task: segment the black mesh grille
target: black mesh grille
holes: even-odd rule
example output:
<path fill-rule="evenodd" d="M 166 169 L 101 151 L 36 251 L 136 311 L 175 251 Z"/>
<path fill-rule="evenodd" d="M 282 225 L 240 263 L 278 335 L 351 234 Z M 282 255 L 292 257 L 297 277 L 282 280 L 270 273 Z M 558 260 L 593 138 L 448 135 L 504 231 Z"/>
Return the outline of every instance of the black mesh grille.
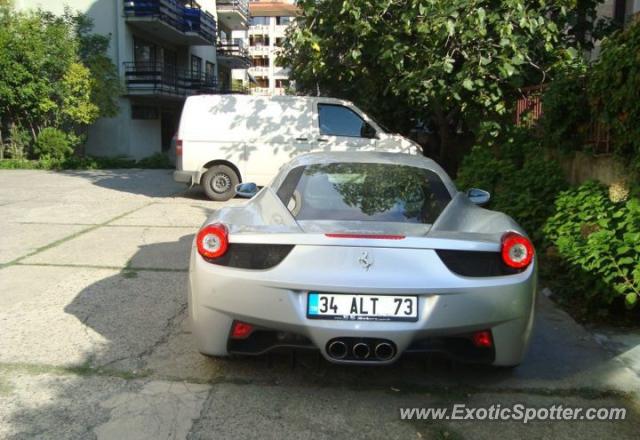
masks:
<path fill-rule="evenodd" d="M 449 270 L 459 275 L 471 277 L 479 277 L 498 276 L 514 274 L 521 272 L 521 270 L 511 268 L 505 265 L 499 252 L 468 251 L 450 250 L 436 250 L 437 254 Z"/>
<path fill-rule="evenodd" d="M 234 243 L 230 243 L 227 252 L 222 257 L 214 259 L 206 259 L 213 264 L 237 268 L 250 269 L 266 269 L 271 268 L 279 264 L 290 252 L 294 246 L 289 245 L 254 244 Z"/>

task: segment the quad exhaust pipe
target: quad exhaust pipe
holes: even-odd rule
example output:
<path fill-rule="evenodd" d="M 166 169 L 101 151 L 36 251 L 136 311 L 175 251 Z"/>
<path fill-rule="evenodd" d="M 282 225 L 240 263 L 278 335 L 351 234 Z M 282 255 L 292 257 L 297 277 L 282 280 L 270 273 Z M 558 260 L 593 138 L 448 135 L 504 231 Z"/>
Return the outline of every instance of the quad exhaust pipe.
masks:
<path fill-rule="evenodd" d="M 353 347 L 352 351 L 354 358 L 358 360 L 362 360 L 366 359 L 370 356 L 370 352 L 371 352 L 369 347 L 366 343 L 360 342 L 361 343 L 356 343 Z"/>
<path fill-rule="evenodd" d="M 387 361 L 393 358 L 395 354 L 395 350 L 394 346 L 389 343 L 385 342 L 380 342 L 382 343 L 377 344 L 375 348 L 374 355 L 375 353 L 376 358 L 382 361 Z"/>
<path fill-rule="evenodd" d="M 331 342 L 328 346 L 327 351 L 330 356 L 335 359 L 342 359 L 347 356 L 348 352 L 348 348 L 345 342 L 338 340 Z"/>
<path fill-rule="evenodd" d="M 326 347 L 327 354 L 333 359 L 340 360 L 375 361 L 384 362 L 393 359 L 397 352 L 395 346 L 392 342 L 388 341 L 372 339 L 368 339 L 363 340 L 359 338 L 338 338 L 330 340 Z"/>

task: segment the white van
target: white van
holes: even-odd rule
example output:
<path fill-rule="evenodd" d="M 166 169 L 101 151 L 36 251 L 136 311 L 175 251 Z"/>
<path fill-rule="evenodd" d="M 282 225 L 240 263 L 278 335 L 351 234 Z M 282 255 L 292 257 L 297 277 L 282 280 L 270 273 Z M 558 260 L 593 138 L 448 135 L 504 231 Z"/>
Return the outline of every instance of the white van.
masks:
<path fill-rule="evenodd" d="M 399 135 L 389 133 L 350 102 L 331 98 L 288 96 L 269 97 L 241 95 L 200 95 L 187 98 L 182 114 L 176 142 L 176 168 L 174 180 L 192 185 L 201 184 L 210 199 L 220 201 L 228 200 L 235 195 L 235 186 L 242 181 L 255 183 L 260 186 L 268 184 L 281 166 L 298 154 L 314 151 L 374 150 L 420 154 L 422 150 L 418 144 Z"/>

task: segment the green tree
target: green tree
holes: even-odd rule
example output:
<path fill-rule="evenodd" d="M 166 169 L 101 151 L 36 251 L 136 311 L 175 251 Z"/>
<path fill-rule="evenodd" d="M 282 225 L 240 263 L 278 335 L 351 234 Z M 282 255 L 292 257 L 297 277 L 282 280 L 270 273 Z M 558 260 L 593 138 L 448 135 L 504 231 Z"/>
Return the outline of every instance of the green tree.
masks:
<path fill-rule="evenodd" d="M 10 127 L 16 126 L 29 132 L 33 143 L 44 128 L 51 127 L 59 129 L 67 133 L 69 139 L 76 139 L 83 130 L 100 116 L 111 116 L 117 112 L 117 98 L 120 92 L 116 68 L 107 57 L 109 38 L 90 34 L 91 23 L 85 16 L 67 11 L 62 17 L 40 10 L 25 12 L 15 12 L 7 1 L 0 5 L 0 133 L 8 134 Z"/>
<path fill-rule="evenodd" d="M 106 117 L 115 116 L 119 110 L 117 99 L 122 92 L 117 69 L 108 54 L 111 39 L 111 35 L 92 34 L 93 26 L 93 21 L 85 15 L 77 13 L 73 14 L 67 10 L 68 20 L 74 24 L 79 45 L 79 56 L 85 66 L 89 69 L 92 80 L 91 85 L 91 101 L 98 106 L 100 116 Z"/>
<path fill-rule="evenodd" d="M 598 1 L 546 0 L 382 0 L 301 0 L 302 17 L 288 33 L 280 63 L 290 66 L 297 85 L 305 92 L 342 97 L 353 100 L 397 130 L 406 130 L 409 119 L 425 121 L 438 135 L 440 160 L 449 165 L 468 134 L 490 130 L 496 134 L 500 129 L 500 123 L 510 117 L 509 109 L 522 86 L 543 83 L 556 68 L 574 60 L 586 37 L 584 29 L 579 36 L 567 30 L 577 11 L 590 11 Z"/>

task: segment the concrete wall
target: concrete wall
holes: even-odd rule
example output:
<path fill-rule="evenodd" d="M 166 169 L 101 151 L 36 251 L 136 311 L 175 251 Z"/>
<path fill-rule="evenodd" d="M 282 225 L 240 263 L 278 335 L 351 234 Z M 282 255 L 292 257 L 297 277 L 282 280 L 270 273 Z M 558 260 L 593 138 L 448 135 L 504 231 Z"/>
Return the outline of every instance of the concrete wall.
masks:
<path fill-rule="evenodd" d="M 590 180 L 596 180 L 608 185 L 629 178 L 629 174 L 623 164 L 614 157 L 609 155 L 605 156 L 594 156 L 590 154 L 582 152 L 577 152 L 567 155 L 561 155 L 556 152 L 551 154 L 554 159 L 559 161 L 560 165 L 563 170 L 568 181 L 573 184 L 580 184 Z"/>

